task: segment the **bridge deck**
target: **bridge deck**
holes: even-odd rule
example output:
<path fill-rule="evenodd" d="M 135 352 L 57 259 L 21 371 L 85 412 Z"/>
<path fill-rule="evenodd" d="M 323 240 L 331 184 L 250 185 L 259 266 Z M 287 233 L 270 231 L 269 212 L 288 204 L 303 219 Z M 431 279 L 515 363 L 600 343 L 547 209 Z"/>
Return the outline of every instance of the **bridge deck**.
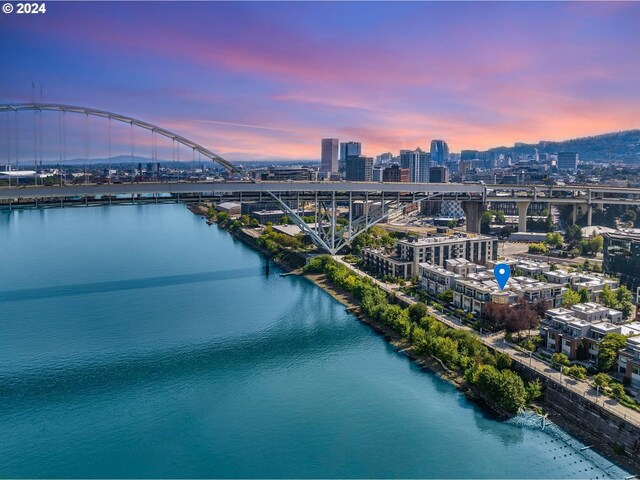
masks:
<path fill-rule="evenodd" d="M 441 184 L 344 182 L 188 182 L 138 183 L 106 184 L 89 184 L 65 186 L 46 186 L 0 187 L 0 200 L 39 199 L 83 196 L 114 195 L 160 194 L 164 193 L 181 194 L 215 193 L 220 195 L 232 193 L 275 193 L 286 194 L 311 193 L 326 194 L 336 192 L 363 194 L 369 192 L 395 194 L 440 195 L 446 198 L 472 198 L 488 202 L 509 201 L 531 201 L 560 204 L 570 203 L 640 204 L 640 189 L 594 186 L 558 186 L 458 184 L 453 183 Z"/>

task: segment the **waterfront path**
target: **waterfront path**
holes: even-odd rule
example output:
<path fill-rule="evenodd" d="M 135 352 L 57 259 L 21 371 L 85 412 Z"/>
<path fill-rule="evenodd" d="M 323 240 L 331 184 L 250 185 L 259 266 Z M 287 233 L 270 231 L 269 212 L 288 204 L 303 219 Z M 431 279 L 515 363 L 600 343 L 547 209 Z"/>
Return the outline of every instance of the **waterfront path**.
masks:
<path fill-rule="evenodd" d="M 640 427 L 640 412 L 624 406 L 615 399 L 602 395 L 598 395 L 595 388 L 587 381 L 572 378 L 553 368 L 548 364 L 531 353 L 505 341 L 503 333 L 495 333 L 481 334 L 463 323 L 456 317 L 442 313 L 427 305 L 430 314 L 439 321 L 452 328 L 469 331 L 475 335 L 487 346 L 505 353 L 509 355 L 513 361 L 532 369 L 549 380 L 566 388 L 572 392 L 602 407 L 616 416 L 622 421 L 626 421 Z M 334 259 L 344 265 L 359 276 L 369 278 L 380 288 L 386 292 L 394 295 L 403 302 L 409 305 L 418 302 L 417 299 L 400 291 L 398 285 L 391 285 L 381 281 L 356 268 L 338 256 L 333 256 Z"/>

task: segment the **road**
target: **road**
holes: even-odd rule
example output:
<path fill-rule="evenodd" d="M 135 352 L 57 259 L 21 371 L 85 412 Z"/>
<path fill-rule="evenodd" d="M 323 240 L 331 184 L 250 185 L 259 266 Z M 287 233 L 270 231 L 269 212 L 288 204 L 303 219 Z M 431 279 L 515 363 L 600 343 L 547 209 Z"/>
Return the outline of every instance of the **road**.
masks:
<path fill-rule="evenodd" d="M 640 427 L 640 412 L 627 408 L 614 399 L 604 396 L 597 396 L 596 390 L 589 382 L 571 378 L 552 368 L 549 364 L 534 356 L 530 352 L 526 352 L 513 345 L 506 342 L 502 333 L 481 334 L 464 324 L 458 319 L 450 315 L 444 314 L 427 305 L 429 313 L 441 322 L 452 328 L 469 331 L 479 338 L 486 346 L 500 351 L 509 355 L 512 360 L 533 369 L 550 380 L 565 387 L 574 393 L 604 408 L 624 421 L 632 423 Z M 415 298 L 400 291 L 398 285 L 391 285 L 374 278 L 351 265 L 338 256 L 333 256 L 335 260 L 344 265 L 357 275 L 372 280 L 376 285 L 389 294 L 393 294 L 407 304 L 413 304 L 419 302 Z"/>

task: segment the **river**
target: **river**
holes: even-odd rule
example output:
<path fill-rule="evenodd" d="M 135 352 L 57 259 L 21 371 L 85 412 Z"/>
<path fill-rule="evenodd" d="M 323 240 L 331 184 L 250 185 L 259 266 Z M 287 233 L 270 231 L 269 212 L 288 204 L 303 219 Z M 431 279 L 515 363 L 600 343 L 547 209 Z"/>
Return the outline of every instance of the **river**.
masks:
<path fill-rule="evenodd" d="M 618 478 L 626 474 L 591 451 L 579 452 L 580 444 L 555 429 L 540 430 L 535 421 L 497 422 L 438 376 L 422 371 L 307 279 L 295 276 L 280 277 L 277 266 L 265 275 L 265 258 L 180 205 L 149 205 L 0 212 L 0 477 L 181 477 L 278 478 L 286 477 L 407 478 Z"/>

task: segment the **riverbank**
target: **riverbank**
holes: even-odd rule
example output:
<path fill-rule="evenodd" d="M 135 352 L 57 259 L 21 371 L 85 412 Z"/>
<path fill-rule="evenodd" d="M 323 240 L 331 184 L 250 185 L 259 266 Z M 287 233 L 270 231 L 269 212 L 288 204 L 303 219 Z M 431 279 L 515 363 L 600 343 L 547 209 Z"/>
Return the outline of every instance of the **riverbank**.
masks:
<path fill-rule="evenodd" d="M 414 363 L 430 373 L 434 373 L 453 385 L 469 399 L 480 405 L 496 419 L 504 420 L 510 418 L 513 414 L 503 409 L 492 400 L 488 398 L 473 385 L 468 382 L 464 375 L 450 369 L 436 357 L 417 354 L 412 345 L 391 327 L 364 315 L 359 301 L 350 293 L 331 283 L 325 274 L 314 274 L 308 273 L 303 275 L 346 307 L 360 322 L 364 323 L 381 335 L 397 350 L 411 359 Z M 549 419 L 571 435 L 587 445 L 592 445 L 596 451 L 609 458 L 615 459 L 617 463 L 632 471 L 637 471 L 637 462 L 631 457 L 618 455 L 613 452 L 611 447 L 601 438 L 589 431 L 578 427 L 564 417 L 548 402 L 540 403 L 550 415 Z M 242 229 L 232 231 L 226 230 L 235 238 L 265 255 L 279 265 L 286 271 L 302 274 L 299 268 L 301 260 L 304 265 L 305 257 L 299 254 L 289 254 L 296 259 L 297 266 L 292 266 L 290 262 L 282 258 L 274 258 L 272 253 L 258 245 L 257 239 L 260 235 L 252 235 Z"/>
<path fill-rule="evenodd" d="M 488 398 L 473 385 L 469 383 L 463 375 L 448 368 L 436 357 L 417 354 L 411 344 L 392 328 L 368 317 L 362 313 L 358 300 L 354 298 L 352 294 L 331 283 L 325 274 L 307 274 L 303 275 L 321 288 L 342 304 L 361 321 L 385 337 L 387 341 L 426 371 L 436 374 L 453 385 L 470 400 L 478 404 L 491 413 L 493 417 L 499 420 L 506 420 L 514 415 L 503 409 L 492 400 Z M 592 448 L 605 458 L 621 466 L 630 472 L 640 471 L 640 461 L 632 452 L 622 455 L 617 452 L 597 428 L 588 423 L 579 425 L 563 414 L 558 406 L 543 397 L 542 401 L 534 402 L 531 407 L 542 408 L 548 415 L 548 419 L 561 429 L 587 446 Z"/>
<path fill-rule="evenodd" d="M 207 217 L 208 209 L 201 205 L 188 205 L 187 208 L 196 215 L 205 217 L 208 225 L 216 225 L 230 234 L 233 238 L 258 251 L 275 263 L 288 273 L 301 273 L 300 268 L 306 264 L 306 257 L 302 254 L 295 252 L 288 252 L 278 256 L 274 256 L 272 252 L 261 246 L 258 242 L 259 236 L 255 230 L 250 228 L 242 228 L 234 230 L 218 225 L 216 221 Z"/>
<path fill-rule="evenodd" d="M 479 391 L 468 383 L 464 376 L 450 369 L 440 360 L 432 356 L 417 354 L 413 346 L 392 328 L 364 315 L 358 302 L 352 294 L 332 284 L 324 274 L 315 274 L 305 273 L 304 276 L 345 306 L 350 313 L 354 314 L 359 321 L 367 325 L 381 335 L 400 352 L 410 358 L 413 362 L 424 370 L 436 374 L 453 385 L 469 399 L 481 405 L 497 419 L 505 420 L 514 416 L 507 411 L 503 409 L 487 398 Z"/>
<path fill-rule="evenodd" d="M 504 420 L 514 416 L 510 412 L 498 405 L 466 380 L 463 374 L 450 369 L 439 359 L 433 356 L 417 354 L 413 346 L 391 327 L 371 318 L 364 314 L 358 301 L 350 292 L 344 290 L 330 282 L 325 274 L 302 273 L 301 267 L 306 264 L 306 255 L 295 252 L 290 252 L 281 256 L 275 256 L 269 251 L 258 244 L 259 235 L 253 235 L 254 230 L 242 228 L 235 230 L 231 230 L 218 225 L 238 240 L 269 258 L 287 272 L 304 276 L 345 306 L 358 320 L 367 325 L 381 335 L 392 345 L 423 369 L 436 374 L 453 385 L 471 400 L 480 404 L 496 418 Z M 188 206 L 189 210 L 195 214 L 206 217 L 208 208 L 201 206 Z M 207 220 L 210 225 L 216 222 Z"/>

